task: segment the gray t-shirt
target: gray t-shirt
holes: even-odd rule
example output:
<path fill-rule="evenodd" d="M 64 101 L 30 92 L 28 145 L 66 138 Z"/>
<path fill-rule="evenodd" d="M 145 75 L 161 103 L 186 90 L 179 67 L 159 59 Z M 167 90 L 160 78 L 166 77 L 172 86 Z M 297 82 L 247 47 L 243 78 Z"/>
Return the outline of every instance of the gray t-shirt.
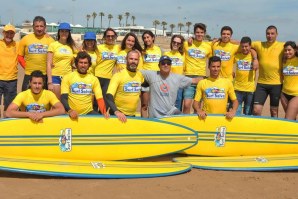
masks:
<path fill-rule="evenodd" d="M 179 88 L 184 88 L 190 86 L 192 82 L 192 78 L 186 77 L 182 75 L 171 73 L 167 78 L 163 79 L 158 71 L 142 70 L 141 73 L 143 74 L 145 81 L 149 83 L 150 92 L 149 111 L 149 117 L 159 117 L 172 115 L 176 112 L 180 112 L 175 106 L 175 102 L 177 97 L 177 93 Z"/>

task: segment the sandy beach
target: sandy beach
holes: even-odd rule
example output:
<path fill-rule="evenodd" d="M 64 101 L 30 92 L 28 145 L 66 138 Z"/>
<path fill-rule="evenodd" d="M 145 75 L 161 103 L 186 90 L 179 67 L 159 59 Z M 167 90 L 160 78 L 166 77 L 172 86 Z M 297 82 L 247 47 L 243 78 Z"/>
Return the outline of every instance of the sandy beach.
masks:
<path fill-rule="evenodd" d="M 293 171 L 287 172 L 243 172 L 221 171 L 212 171 L 196 169 L 192 169 L 190 172 L 176 176 L 153 178 L 133 179 L 83 179 L 57 178 L 31 175 L 12 173 L 0 171 L 0 186 L 1 198 L 8 198 L 12 199 L 17 198 L 27 199 L 44 198 L 51 198 L 55 199 L 60 198 L 82 198 L 86 199 L 91 198 L 141 198 L 145 199 L 154 198 L 169 198 L 173 199 L 188 198 L 285 198 L 298 198 L 298 194 L 296 191 L 298 183 L 298 172 Z M 178 156 L 174 154 L 162 157 L 148 159 L 145 161 L 171 161 L 173 157 Z M 269 116 L 268 99 L 262 115 Z M 19 86 L 22 81 L 23 70 L 19 69 L 19 75 L 20 79 Z M 284 112 L 280 105 L 280 117 L 284 117 Z"/>

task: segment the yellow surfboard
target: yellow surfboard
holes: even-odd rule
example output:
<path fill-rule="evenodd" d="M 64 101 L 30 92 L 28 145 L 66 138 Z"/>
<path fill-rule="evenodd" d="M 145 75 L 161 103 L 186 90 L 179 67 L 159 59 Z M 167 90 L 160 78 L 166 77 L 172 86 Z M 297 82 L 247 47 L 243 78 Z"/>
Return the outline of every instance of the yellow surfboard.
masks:
<path fill-rule="evenodd" d="M 121 123 L 118 119 L 114 117 L 107 119 L 100 116 L 82 116 L 77 120 L 72 120 L 67 116 L 45 118 L 42 123 L 35 123 L 28 119 L 8 119 L 0 120 L 0 156 L 18 156 L 31 157 L 91 160 L 89 159 L 104 160 L 118 160 L 131 159 L 155 156 L 176 152 L 191 147 L 197 143 L 197 133 L 191 129 L 177 124 L 152 119 L 132 118 L 128 118 L 127 123 Z"/>
<path fill-rule="evenodd" d="M 268 155 L 246 156 L 220 157 L 184 157 L 174 158 L 175 162 L 183 163 L 187 163 L 191 164 L 195 168 L 205 169 L 212 170 L 219 170 L 242 171 L 271 171 L 294 170 L 298 170 L 298 154 L 285 154 L 283 155 Z"/>
<path fill-rule="evenodd" d="M 238 116 L 230 120 L 226 119 L 224 115 L 208 115 L 205 120 L 199 119 L 197 115 L 182 115 L 164 118 L 161 118 L 161 120 L 175 123 L 183 125 L 193 129 L 193 130 L 198 131 L 199 137 L 199 144 L 184 151 L 186 154 L 208 156 L 227 156 L 256 155 L 261 154 L 265 155 L 284 154 L 293 154 L 298 153 L 298 121 L 291 121 L 283 119 L 275 119 L 266 117 L 248 116 Z"/>
<path fill-rule="evenodd" d="M 20 157 L 0 156 L 0 170 L 11 172 L 25 173 L 30 174 L 50 176 L 70 177 L 77 178 L 138 178 L 153 177 L 166 176 L 180 174 L 185 172 L 190 171 L 192 165 L 184 163 L 162 162 L 126 162 L 120 161 L 76 160 L 68 160 L 54 159 L 40 158 Z"/>

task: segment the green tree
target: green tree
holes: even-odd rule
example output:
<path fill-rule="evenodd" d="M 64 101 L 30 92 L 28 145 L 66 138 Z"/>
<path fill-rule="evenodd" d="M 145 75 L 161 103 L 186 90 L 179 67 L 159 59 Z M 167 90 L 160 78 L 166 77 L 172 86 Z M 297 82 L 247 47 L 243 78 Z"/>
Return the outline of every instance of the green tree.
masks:
<path fill-rule="evenodd" d="M 93 27 L 94 29 L 94 25 L 95 19 L 97 15 L 97 13 L 95 12 L 92 13 L 93 23 Z"/>
<path fill-rule="evenodd" d="M 163 21 L 161 23 L 163 30 L 163 36 L 166 29 L 167 22 Z"/>
<path fill-rule="evenodd" d="M 190 26 L 193 24 L 190 22 L 186 22 L 186 25 L 188 29 L 187 30 L 188 36 L 189 38 L 190 30 Z"/>
<path fill-rule="evenodd" d="M 181 32 L 183 26 L 184 28 L 184 24 L 182 23 L 178 23 L 178 26 L 180 34 L 181 36 Z"/>
<path fill-rule="evenodd" d="M 125 23 L 127 27 L 128 23 L 127 25 L 128 18 L 130 15 L 130 13 L 129 12 L 125 12 L 126 19 L 126 23 Z"/>
<path fill-rule="evenodd" d="M 132 26 L 135 26 L 136 25 L 135 22 L 136 17 L 135 16 L 131 16 L 132 22 Z"/>
<path fill-rule="evenodd" d="M 170 24 L 171 34 L 172 36 L 173 34 L 173 29 L 175 28 L 175 24 Z"/>
<path fill-rule="evenodd" d="M 154 20 L 153 23 L 153 25 L 155 29 L 155 37 L 156 35 L 157 26 L 160 24 L 160 21 L 156 20 Z"/>
<path fill-rule="evenodd" d="M 119 25 L 121 28 L 121 22 L 123 18 L 123 16 L 122 15 L 118 15 Z"/>
<path fill-rule="evenodd" d="M 86 15 L 87 23 L 87 29 L 89 26 L 89 21 L 91 17 L 91 15 L 89 14 Z"/>
<path fill-rule="evenodd" d="M 104 16 L 106 15 L 102 12 L 99 13 L 99 14 L 101 21 L 101 22 L 100 28 L 102 29 L 102 20 L 103 16 Z"/>
<path fill-rule="evenodd" d="M 109 23 L 108 27 L 110 27 L 110 23 L 112 18 L 114 17 L 112 16 L 114 15 L 110 14 L 108 16 Z"/>

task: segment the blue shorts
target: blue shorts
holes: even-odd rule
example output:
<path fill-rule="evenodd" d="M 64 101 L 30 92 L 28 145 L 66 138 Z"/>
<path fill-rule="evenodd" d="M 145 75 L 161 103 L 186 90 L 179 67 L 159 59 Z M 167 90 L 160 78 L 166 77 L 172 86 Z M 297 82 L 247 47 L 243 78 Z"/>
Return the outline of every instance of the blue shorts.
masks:
<path fill-rule="evenodd" d="M 194 99 L 196 92 L 197 84 L 192 84 L 192 85 L 187 87 L 187 88 L 184 89 L 183 94 L 183 99 Z M 194 78 L 202 78 L 202 79 L 206 78 L 205 76 L 189 75 L 187 75 L 187 77 Z"/>
<path fill-rule="evenodd" d="M 63 77 L 61 76 L 52 76 L 52 83 L 55 85 L 61 85 L 61 82 Z"/>

